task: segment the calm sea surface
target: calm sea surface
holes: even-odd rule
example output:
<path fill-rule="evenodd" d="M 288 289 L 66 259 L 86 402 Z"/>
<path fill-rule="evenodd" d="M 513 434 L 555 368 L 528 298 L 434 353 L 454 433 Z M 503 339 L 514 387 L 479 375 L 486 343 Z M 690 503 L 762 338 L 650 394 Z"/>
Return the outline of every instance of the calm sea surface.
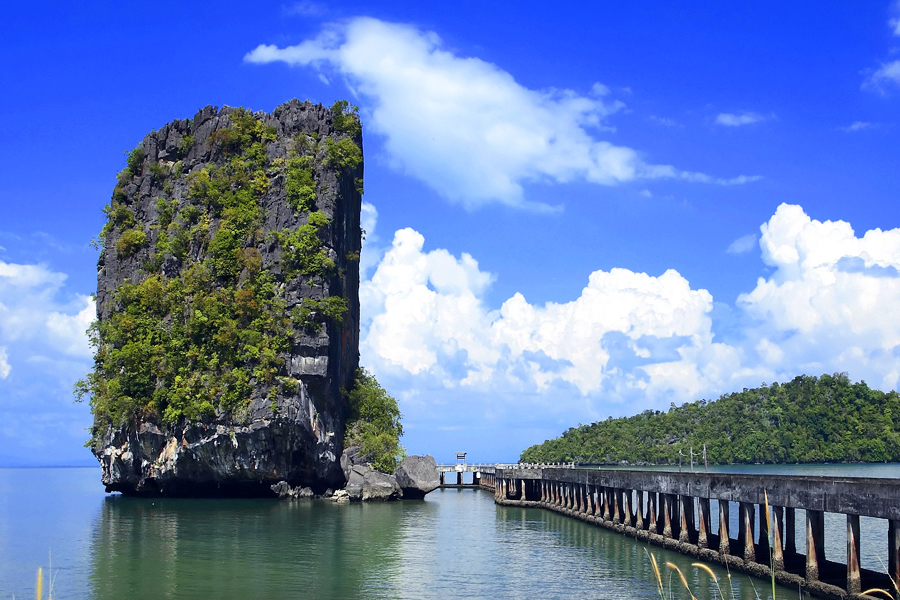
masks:
<path fill-rule="evenodd" d="M 489 493 L 472 490 L 437 490 L 422 501 L 364 505 L 335 505 L 326 501 L 139 499 L 103 494 L 98 468 L 84 469 L 0 469 L 0 598 L 34 598 L 37 568 L 52 569 L 53 598 L 299 599 L 304 598 L 602 598 L 655 599 L 658 595 L 647 552 L 681 567 L 695 595 L 701 599 L 717 596 L 712 580 L 682 556 L 544 510 L 497 507 Z M 729 467 L 728 471 L 900 477 L 900 465 Z M 885 522 L 863 518 L 862 547 L 864 566 L 882 571 L 887 550 Z M 771 598 L 768 582 L 731 575 L 736 599 Z M 845 523 L 840 517 L 826 524 L 827 557 L 843 560 Z M 664 580 L 678 598 L 686 597 L 674 569 L 662 566 Z M 778 588 L 778 599 L 798 599 L 797 590 Z M 713 568 L 724 582 L 728 578 L 723 569 Z"/>

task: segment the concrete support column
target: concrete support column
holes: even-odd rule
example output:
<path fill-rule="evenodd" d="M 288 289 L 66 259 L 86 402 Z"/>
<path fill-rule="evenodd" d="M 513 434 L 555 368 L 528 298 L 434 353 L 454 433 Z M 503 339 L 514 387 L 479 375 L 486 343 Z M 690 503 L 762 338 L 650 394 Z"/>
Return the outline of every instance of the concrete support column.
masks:
<path fill-rule="evenodd" d="M 698 498 L 699 517 L 698 522 L 698 530 L 697 545 L 701 548 L 707 548 L 710 523 L 710 502 L 708 498 L 701 498 Z"/>
<path fill-rule="evenodd" d="M 785 507 L 784 520 L 784 534 L 783 538 L 784 542 L 784 552 L 790 555 L 796 554 L 796 534 L 795 509 L 791 507 Z"/>
<path fill-rule="evenodd" d="M 809 581 L 818 581 L 819 577 L 819 562 L 824 560 L 824 512 L 811 510 L 806 510 L 806 579 Z"/>
<path fill-rule="evenodd" d="M 463 476 L 462 472 L 457 472 L 457 485 L 462 485 L 463 481 Z"/>
<path fill-rule="evenodd" d="M 611 520 L 610 503 L 610 488 L 604 487 L 601 491 L 603 508 L 602 518 L 607 521 Z"/>
<path fill-rule="evenodd" d="M 730 554 L 730 544 L 729 523 L 730 515 L 729 502 L 722 499 L 718 500 L 719 511 L 719 552 L 724 555 Z"/>
<path fill-rule="evenodd" d="M 622 523 L 622 511 L 623 493 L 621 489 L 615 488 L 613 494 L 614 505 L 613 520 L 614 523 Z"/>
<path fill-rule="evenodd" d="M 527 498 L 525 490 L 526 490 L 526 480 L 522 479 L 521 481 L 520 479 L 519 494 L 519 500 L 522 501 L 526 500 Z"/>
<path fill-rule="evenodd" d="M 888 521 L 888 573 L 894 582 L 900 582 L 900 520 L 892 519 Z M 900 591 L 895 589 L 894 594 L 896 598 L 900 599 Z"/>
<path fill-rule="evenodd" d="M 759 522 L 758 545 L 758 561 L 764 563 L 768 563 L 770 558 L 770 543 L 771 511 L 767 511 L 765 503 L 759 506 Z M 769 515 L 767 519 L 767 514 Z"/>
<path fill-rule="evenodd" d="M 631 526 L 632 522 L 632 504 L 633 490 L 627 489 L 622 491 L 622 496 L 623 500 L 622 505 L 622 513 L 623 523 L 627 526 Z"/>
<path fill-rule="evenodd" d="M 648 504 L 647 508 L 648 522 L 648 531 L 654 534 L 658 532 L 658 527 L 657 523 L 658 517 L 658 513 L 657 500 L 658 496 L 656 492 L 648 492 Z"/>
<path fill-rule="evenodd" d="M 861 592 L 861 580 L 859 559 L 860 557 L 860 523 L 859 515 L 847 514 L 847 557 L 846 561 L 847 571 L 847 576 L 846 591 L 850 594 L 857 594 Z"/>
<path fill-rule="evenodd" d="M 755 561 L 754 529 L 753 529 L 755 513 L 755 505 L 750 503 L 739 502 L 739 533 L 738 537 L 739 541 L 742 545 L 743 556 L 744 560 Z"/>
<path fill-rule="evenodd" d="M 692 537 L 694 526 L 693 496 L 678 495 L 680 519 L 679 520 L 679 541 L 684 542 L 690 542 Z"/>
<path fill-rule="evenodd" d="M 660 502 L 663 515 L 663 535 L 666 537 L 671 538 L 673 534 L 672 519 L 672 511 L 673 509 L 672 494 L 661 494 Z"/>
<path fill-rule="evenodd" d="M 644 492 L 641 490 L 636 490 L 636 520 L 635 525 L 637 529 L 641 530 L 645 529 L 644 516 L 644 505 L 643 500 Z"/>
<path fill-rule="evenodd" d="M 784 555 L 783 551 L 784 529 L 784 507 L 772 507 L 772 560 L 776 570 L 784 570 Z"/>

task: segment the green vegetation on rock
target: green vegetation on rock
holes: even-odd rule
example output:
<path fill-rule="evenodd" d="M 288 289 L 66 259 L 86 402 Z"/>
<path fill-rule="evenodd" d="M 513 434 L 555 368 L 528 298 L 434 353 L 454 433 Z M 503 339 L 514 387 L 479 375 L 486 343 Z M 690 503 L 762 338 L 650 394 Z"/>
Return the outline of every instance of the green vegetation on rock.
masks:
<path fill-rule="evenodd" d="M 359 110 L 357 106 L 349 104 L 347 100 L 338 100 L 332 105 L 330 109 L 333 115 L 333 124 L 335 129 L 354 139 L 361 133 L 361 127 L 358 115 Z"/>
<path fill-rule="evenodd" d="M 97 241 L 102 248 L 111 239 L 118 266 L 126 259 L 138 262 L 137 277 L 117 285 L 109 302 L 108 317 L 93 324 L 90 333 L 95 352 L 95 368 L 75 386 L 76 397 L 90 396 L 96 431 L 108 425 L 119 426 L 149 418 L 167 424 L 218 414 L 238 422 L 245 420 L 251 396 L 258 389 L 272 398 L 297 392 L 298 380 L 287 376 L 284 359 L 297 337 L 317 334 L 326 322 L 341 323 L 349 305 L 344 297 L 326 295 L 321 299 L 305 298 L 291 310 L 286 295 L 286 281 L 302 275 L 306 286 L 325 290 L 337 269 L 322 241 L 332 221 L 316 208 L 315 155 L 298 155 L 295 145 L 285 158 L 270 158 L 268 150 L 277 139 L 276 130 L 248 111 L 239 108 L 228 115 L 228 126 L 214 130 L 204 142 L 215 160 L 184 174 L 181 163 L 150 160 L 140 146 L 129 153 L 126 166 L 119 174 L 110 204 L 104 209 L 108 219 Z M 264 195 L 280 184 L 299 224 L 264 236 Z M 151 177 L 166 195 L 151 201 L 155 212 L 144 224 L 136 222 L 134 208 L 142 177 Z M 183 156 L 196 144 L 193 130 L 181 138 L 176 150 Z M 264 264 L 262 251 L 277 252 L 281 260 Z M 360 150 L 344 136 L 336 144 L 353 156 L 345 142 Z"/>
<path fill-rule="evenodd" d="M 362 368 L 357 371 L 353 387 L 347 394 L 352 413 L 348 419 L 344 447 L 360 446 L 360 457 L 372 464 L 376 470 L 390 474 L 394 472 L 399 464 L 405 456 L 405 450 L 399 440 L 403 433 L 400 413 L 396 400 L 388 394 L 368 371 Z"/>
<path fill-rule="evenodd" d="M 887 393 L 870 389 L 864 382 L 852 383 L 845 373 L 818 377 L 800 376 L 785 384 L 776 383 L 725 395 L 712 402 L 701 400 L 662 412 L 649 410 L 633 417 L 613 419 L 571 428 L 560 437 L 531 447 L 521 453 L 522 462 L 578 462 L 608 464 L 623 462 L 653 464 L 678 464 L 680 451 L 686 464 L 692 447 L 696 455 L 706 443 L 710 463 L 798 463 L 852 461 L 876 462 L 900 460 L 900 396 L 895 390 Z"/>

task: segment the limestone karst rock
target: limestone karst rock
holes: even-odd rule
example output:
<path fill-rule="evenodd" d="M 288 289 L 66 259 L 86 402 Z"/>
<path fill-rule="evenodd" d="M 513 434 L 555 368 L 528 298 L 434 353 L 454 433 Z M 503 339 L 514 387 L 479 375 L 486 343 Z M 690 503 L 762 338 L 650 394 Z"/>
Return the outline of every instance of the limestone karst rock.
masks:
<path fill-rule="evenodd" d="M 340 463 L 348 407 L 340 390 L 349 387 L 358 366 L 360 213 L 362 172 L 361 131 L 357 117 L 343 102 L 329 108 L 295 100 L 277 107 L 271 114 L 227 107 L 202 109 L 191 119 L 174 121 L 151 133 L 133 150 L 112 194 L 98 268 L 95 368 L 80 385 L 82 394 L 90 395 L 95 419 L 91 444 L 108 491 L 148 495 L 266 495 L 279 480 L 317 491 L 344 485 Z"/>
<path fill-rule="evenodd" d="M 430 455 L 419 456 L 413 455 L 405 458 L 398 467 L 394 475 L 397 482 L 403 493 L 403 499 L 421 499 L 427 494 L 440 486 L 440 477 L 435 459 Z"/>

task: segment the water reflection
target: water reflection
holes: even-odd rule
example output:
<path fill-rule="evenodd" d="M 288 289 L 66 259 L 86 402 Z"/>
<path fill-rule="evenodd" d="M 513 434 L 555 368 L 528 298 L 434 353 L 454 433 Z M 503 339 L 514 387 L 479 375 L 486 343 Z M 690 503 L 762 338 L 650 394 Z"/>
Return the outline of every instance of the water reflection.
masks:
<path fill-rule="evenodd" d="M 692 565 L 689 558 L 547 510 L 496 506 L 489 492 L 449 489 L 432 492 L 425 501 L 342 506 L 323 501 L 285 502 L 247 499 L 237 500 L 137 499 L 114 496 L 102 499 L 94 524 L 90 555 L 89 591 L 73 597 L 112 598 L 400 598 L 586 598 L 651 600 L 660 597 L 648 553 L 654 554 L 662 570 L 664 587 L 677 598 L 688 598 L 675 571 L 664 564 L 670 561 L 683 572 L 696 598 L 709 599 L 720 596 L 709 574 Z M 769 583 L 714 568 L 726 597 L 744 600 L 771 597 Z M 777 588 L 777 600 L 798 599 L 797 589 Z M 802 535 L 802 513 L 797 515 L 798 533 Z"/>
<path fill-rule="evenodd" d="M 336 506 L 326 502 L 288 502 L 249 500 L 151 500 L 109 496 L 102 506 L 93 541 L 91 584 L 94 598 L 307 598 L 311 596 L 337 598 L 372 597 L 371 590 L 377 590 L 385 575 L 400 558 L 396 551 L 399 533 L 396 524 L 403 507 L 398 504 L 367 506 Z"/>
<path fill-rule="evenodd" d="M 656 578 L 648 556 L 653 553 L 659 565 L 665 590 L 671 590 L 676 598 L 689 597 L 682 584 L 676 571 L 664 564 L 668 562 L 678 567 L 685 576 L 691 590 L 697 598 L 713 598 L 719 595 L 715 582 L 705 571 L 691 565 L 692 559 L 681 554 L 663 549 L 553 512 L 536 509 L 507 509 L 497 516 L 503 522 L 514 520 L 540 535 L 544 545 L 541 550 L 543 564 L 558 566 L 549 575 L 560 588 L 572 584 L 572 590 L 578 596 L 578 590 L 594 590 L 592 598 L 658 598 Z M 768 582 L 735 573 L 730 574 L 723 568 L 708 564 L 719 579 L 725 597 L 731 597 L 733 589 L 734 599 L 753 600 L 772 597 Z M 798 591 L 779 586 L 776 590 L 777 600 L 797 600 Z"/>

